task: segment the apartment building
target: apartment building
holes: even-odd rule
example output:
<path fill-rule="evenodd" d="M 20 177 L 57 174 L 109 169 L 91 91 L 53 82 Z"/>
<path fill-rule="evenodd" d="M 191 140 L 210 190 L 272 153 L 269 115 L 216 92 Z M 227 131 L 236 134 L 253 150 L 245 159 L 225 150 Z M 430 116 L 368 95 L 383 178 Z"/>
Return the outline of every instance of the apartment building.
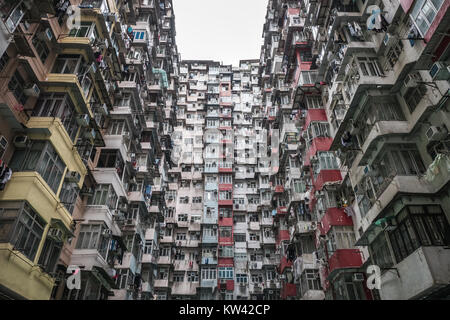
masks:
<path fill-rule="evenodd" d="M 165 181 L 171 162 L 171 137 L 177 93 L 178 55 L 175 39 L 174 16 L 171 1 L 153 1 L 89 0 L 80 1 L 1 1 L 3 42 L 1 62 L 2 82 L 0 129 L 1 133 L 2 189 L 0 193 L 0 223 L 2 231 L 0 257 L 0 291 L 2 297 L 17 299 L 153 299 L 157 257 L 159 252 L 159 224 L 163 221 Z M 72 288 L 65 283 L 71 274 L 78 274 L 79 284 L 75 280 Z"/>
<path fill-rule="evenodd" d="M 448 33 L 449 3 L 444 1 L 367 1 L 269 1 L 263 35 L 264 39 L 261 55 L 261 78 L 268 130 L 278 129 L 280 133 L 279 166 L 272 175 L 274 220 L 281 257 L 279 267 L 282 299 L 345 299 L 349 300 L 392 299 L 448 299 L 450 275 L 446 267 L 450 260 L 448 255 L 450 210 L 449 199 L 449 94 L 449 38 Z M 368 268 L 371 264 L 380 267 L 380 287 L 367 288 Z"/>
<path fill-rule="evenodd" d="M 175 16 L 171 0 L 34 0 L 0 1 L 0 91 L 0 299 L 134 300 L 279 300 L 344 300 L 449 299 L 450 191 L 449 32 L 450 2 L 441 0 L 346 0 L 330 1 L 268 0 L 259 60 L 240 60 L 238 67 L 209 60 L 182 60 L 175 42 Z"/>

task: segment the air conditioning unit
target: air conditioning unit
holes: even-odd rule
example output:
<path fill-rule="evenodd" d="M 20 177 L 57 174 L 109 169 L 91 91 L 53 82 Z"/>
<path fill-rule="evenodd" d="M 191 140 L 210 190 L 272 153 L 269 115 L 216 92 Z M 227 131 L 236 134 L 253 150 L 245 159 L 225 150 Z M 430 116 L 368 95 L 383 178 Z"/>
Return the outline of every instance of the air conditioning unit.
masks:
<path fill-rule="evenodd" d="M 81 178 L 81 174 L 79 172 L 73 171 L 69 171 L 66 173 L 65 180 L 69 182 L 77 183 L 79 182 Z"/>
<path fill-rule="evenodd" d="M 404 83 L 404 87 L 409 88 L 416 87 L 418 84 L 418 82 L 422 81 L 420 74 L 418 72 L 414 72 L 409 74 L 405 77 Z"/>
<path fill-rule="evenodd" d="M 21 149 L 25 148 L 29 145 L 30 141 L 28 137 L 29 136 L 23 135 L 18 135 L 14 137 L 13 142 L 14 146 L 19 149 Z"/>
<path fill-rule="evenodd" d="M 88 114 L 83 114 L 85 115 L 78 115 L 76 119 L 78 125 L 85 127 L 89 126 L 90 120 L 90 118 Z"/>
<path fill-rule="evenodd" d="M 354 273 L 353 276 L 353 281 L 356 282 L 363 282 L 364 280 L 364 274 L 362 273 Z"/>
<path fill-rule="evenodd" d="M 429 71 L 429 73 L 433 81 L 442 80 L 449 80 L 450 78 L 450 66 L 446 66 L 443 62 L 435 62 L 432 66 Z"/>
<path fill-rule="evenodd" d="M 433 126 L 431 126 L 426 132 L 426 136 L 429 142 L 430 141 L 435 141 L 444 139 L 447 135 L 448 133 L 446 129 L 441 127 Z"/>
<path fill-rule="evenodd" d="M 39 87 L 35 84 L 30 84 L 26 86 L 23 91 L 27 96 L 39 97 L 40 93 L 40 91 Z"/>

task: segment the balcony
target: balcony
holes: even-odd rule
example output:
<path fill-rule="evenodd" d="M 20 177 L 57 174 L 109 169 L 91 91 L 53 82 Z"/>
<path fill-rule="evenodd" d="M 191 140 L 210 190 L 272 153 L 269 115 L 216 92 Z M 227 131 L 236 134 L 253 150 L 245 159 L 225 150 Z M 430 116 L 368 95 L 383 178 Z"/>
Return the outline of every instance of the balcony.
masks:
<path fill-rule="evenodd" d="M 285 283 L 283 283 L 282 287 L 281 285 L 281 290 L 280 294 L 282 299 L 285 299 L 289 297 L 296 297 L 297 295 L 297 288 L 295 284 Z"/>
<path fill-rule="evenodd" d="M 197 292 L 197 288 L 199 287 L 199 283 L 197 282 L 193 282 L 185 281 L 183 282 L 173 282 L 173 284 L 171 287 L 171 294 L 174 295 L 195 295 Z"/>
<path fill-rule="evenodd" d="M 331 256 L 329 259 L 329 274 L 328 279 L 332 278 L 336 274 L 339 269 L 354 268 L 360 268 L 362 264 L 362 258 L 360 250 L 356 249 L 337 249 Z"/>
<path fill-rule="evenodd" d="M 121 232 L 116 222 L 114 221 L 112 211 L 105 205 L 86 205 L 85 210 L 83 217 L 85 221 L 103 221 L 112 232 L 113 235 L 121 236 Z"/>
<path fill-rule="evenodd" d="M 156 279 L 154 282 L 154 288 L 165 288 L 169 287 L 169 280 L 167 279 Z"/>
<path fill-rule="evenodd" d="M 204 288 L 213 288 L 217 287 L 217 280 L 215 279 L 201 279 L 200 284 L 201 287 Z"/>
<path fill-rule="evenodd" d="M 428 294 L 449 286 L 450 272 L 448 265 L 448 261 L 450 261 L 450 251 L 443 247 L 432 247 L 420 247 L 410 255 L 396 265 L 392 266 L 398 271 L 391 272 L 389 271 L 382 273 L 380 294 L 382 300 L 398 300 L 421 299 L 426 298 Z"/>

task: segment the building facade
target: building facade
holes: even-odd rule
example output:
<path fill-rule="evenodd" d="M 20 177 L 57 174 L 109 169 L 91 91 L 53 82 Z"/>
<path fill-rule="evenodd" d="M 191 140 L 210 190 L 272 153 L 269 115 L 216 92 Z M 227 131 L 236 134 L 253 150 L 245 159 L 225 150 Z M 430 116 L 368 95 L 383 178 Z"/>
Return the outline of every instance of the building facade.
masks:
<path fill-rule="evenodd" d="M 171 0 L 17 0 L 0 0 L 0 91 L 0 299 L 152 300 L 196 299 L 205 300 L 345 300 L 448 299 L 450 292 L 450 225 L 450 135 L 449 2 L 441 0 L 316 1 L 268 0 L 259 60 L 240 60 L 238 67 L 208 60 L 182 60 L 176 45 L 175 16 Z"/>

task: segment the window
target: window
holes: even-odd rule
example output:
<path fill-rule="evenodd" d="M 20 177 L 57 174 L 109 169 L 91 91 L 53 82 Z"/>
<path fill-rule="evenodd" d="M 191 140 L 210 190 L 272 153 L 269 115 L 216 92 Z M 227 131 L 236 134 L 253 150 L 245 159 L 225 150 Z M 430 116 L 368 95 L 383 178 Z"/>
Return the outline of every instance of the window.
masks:
<path fill-rule="evenodd" d="M 0 72 L 2 72 L 6 66 L 10 58 L 6 51 L 5 51 L 1 57 L 0 60 Z"/>
<path fill-rule="evenodd" d="M 320 168 L 322 169 L 326 169 L 330 170 L 335 169 L 339 169 L 339 167 L 335 156 L 333 152 L 318 152 L 317 154 L 319 158 Z"/>
<path fill-rule="evenodd" d="M 252 283 L 262 283 L 264 281 L 263 278 L 262 274 L 252 274 L 251 277 Z"/>
<path fill-rule="evenodd" d="M 199 281 L 198 276 L 198 272 L 192 271 L 193 272 L 188 272 L 187 274 L 187 278 L 188 282 L 197 282 Z"/>
<path fill-rule="evenodd" d="M 127 126 L 124 120 L 116 119 L 112 120 L 111 120 L 108 126 L 108 129 L 107 134 L 110 135 L 124 135 L 128 134 L 129 131 Z"/>
<path fill-rule="evenodd" d="M 221 238 L 230 238 L 232 235 L 232 228 L 230 227 L 220 227 L 220 233 L 219 233 Z"/>
<path fill-rule="evenodd" d="M 4 136 L 0 136 L 0 159 L 2 159 L 4 154 L 6 150 L 8 145 L 8 141 L 7 140 Z"/>
<path fill-rule="evenodd" d="M 202 268 L 201 272 L 201 276 L 203 280 L 215 280 L 217 277 L 217 270 L 214 268 Z"/>
<path fill-rule="evenodd" d="M 46 222 L 25 202 L 0 202 L 0 242 L 5 243 L 11 243 L 14 247 L 14 248 L 22 253 L 29 259 L 33 261 L 37 252 L 38 246 L 41 241 Z"/>
<path fill-rule="evenodd" d="M 412 19 L 419 30 L 422 36 L 424 37 L 434 20 L 440 8 L 444 1 L 445 0 L 418 0 L 414 6 L 412 10 L 410 16 L 411 14 Z"/>
<path fill-rule="evenodd" d="M 378 59 L 375 57 L 358 57 L 357 60 L 363 75 L 366 76 L 382 76 L 383 74 L 382 69 L 379 64 Z"/>
<path fill-rule="evenodd" d="M 62 178 L 65 167 L 65 165 L 62 161 L 50 142 L 46 141 L 33 141 L 30 149 L 16 150 L 11 161 L 10 166 L 13 171 L 35 171 L 39 173 L 56 195 Z"/>
<path fill-rule="evenodd" d="M 193 197 L 193 203 L 202 203 L 202 197 Z"/>
<path fill-rule="evenodd" d="M 177 273 L 174 273 L 173 277 L 173 281 L 176 282 L 183 282 L 184 280 L 184 273 L 185 272 L 181 273 L 175 272 Z"/>
<path fill-rule="evenodd" d="M 247 274 L 236 274 L 236 282 L 239 283 L 248 283 L 248 278 Z"/>
<path fill-rule="evenodd" d="M 180 197 L 179 199 L 179 203 L 182 204 L 188 204 L 189 202 L 189 197 L 185 196 L 186 197 Z"/>
<path fill-rule="evenodd" d="M 300 286 L 302 294 L 306 293 L 306 291 L 311 290 L 322 290 L 320 282 L 320 278 L 318 272 L 318 270 L 314 269 L 307 269 L 301 274 L 300 281 Z"/>
<path fill-rule="evenodd" d="M 176 240 L 186 240 L 186 233 L 177 233 L 176 236 Z"/>
<path fill-rule="evenodd" d="M 45 64 L 45 62 L 50 52 L 50 51 L 45 41 L 39 38 L 39 34 L 42 32 L 39 28 L 32 40 L 32 43 L 35 48 L 38 55 L 42 63 Z"/>
<path fill-rule="evenodd" d="M 427 93 L 427 89 L 425 85 L 421 84 L 416 87 L 410 88 L 408 90 L 404 97 L 410 113 L 413 113 L 417 106 L 426 94 Z"/>
<path fill-rule="evenodd" d="M 145 242 L 143 250 L 143 254 L 152 254 L 153 248 L 153 240 L 145 240 Z"/>
<path fill-rule="evenodd" d="M 78 115 L 72 102 L 68 94 L 60 93 L 46 93 L 40 95 L 33 110 L 32 116 L 41 117 L 56 117 L 60 118 L 63 125 L 70 137 L 73 143 L 79 127 L 76 121 L 76 118 Z"/>
<path fill-rule="evenodd" d="M 404 259 L 421 246 L 442 246 L 450 244 L 450 228 L 447 219 L 440 206 L 432 205 L 427 206 L 409 206 L 405 208 L 398 214 L 396 218 L 398 226 L 395 230 L 389 232 L 389 237 L 397 263 Z"/>
<path fill-rule="evenodd" d="M 251 233 L 249 234 L 250 240 L 251 241 L 259 241 L 260 239 L 260 235 L 256 233 Z"/>
<path fill-rule="evenodd" d="M 95 189 L 93 197 L 92 197 L 88 200 L 88 204 L 91 205 L 106 205 L 111 210 L 115 210 L 118 198 L 118 197 L 112 186 L 113 185 L 105 184 L 99 184 Z"/>
<path fill-rule="evenodd" d="M 16 70 L 8 84 L 8 88 L 13 94 L 20 104 L 24 105 L 25 104 L 27 100 L 27 96 L 25 95 L 24 90 L 25 81 L 18 71 Z"/>
<path fill-rule="evenodd" d="M 323 108 L 322 105 L 322 101 L 320 96 L 310 96 L 312 97 L 307 97 L 306 100 L 307 108 L 310 109 L 316 109 Z"/>
<path fill-rule="evenodd" d="M 95 22 L 90 22 L 82 21 L 79 28 L 75 28 L 71 29 L 69 33 L 69 37 L 88 37 L 94 40 L 99 38 L 97 30 L 95 24 Z"/>
<path fill-rule="evenodd" d="M 60 255 L 63 244 L 62 242 L 56 241 L 48 237 L 45 241 L 44 246 L 40 255 L 39 261 L 38 263 L 44 268 L 45 272 L 50 273 L 54 272 Z"/>
<path fill-rule="evenodd" d="M 219 267 L 218 270 L 219 279 L 233 279 L 233 267 Z"/>
<path fill-rule="evenodd" d="M 233 257 L 233 246 L 219 246 L 219 256 L 222 257 Z"/>
<path fill-rule="evenodd" d="M 185 260 L 185 252 L 182 250 L 177 250 L 174 257 L 175 260 L 180 260 L 178 261 L 182 260 L 181 261 Z"/>
<path fill-rule="evenodd" d="M 234 242 L 246 242 L 246 235 L 244 234 L 234 234 Z"/>

